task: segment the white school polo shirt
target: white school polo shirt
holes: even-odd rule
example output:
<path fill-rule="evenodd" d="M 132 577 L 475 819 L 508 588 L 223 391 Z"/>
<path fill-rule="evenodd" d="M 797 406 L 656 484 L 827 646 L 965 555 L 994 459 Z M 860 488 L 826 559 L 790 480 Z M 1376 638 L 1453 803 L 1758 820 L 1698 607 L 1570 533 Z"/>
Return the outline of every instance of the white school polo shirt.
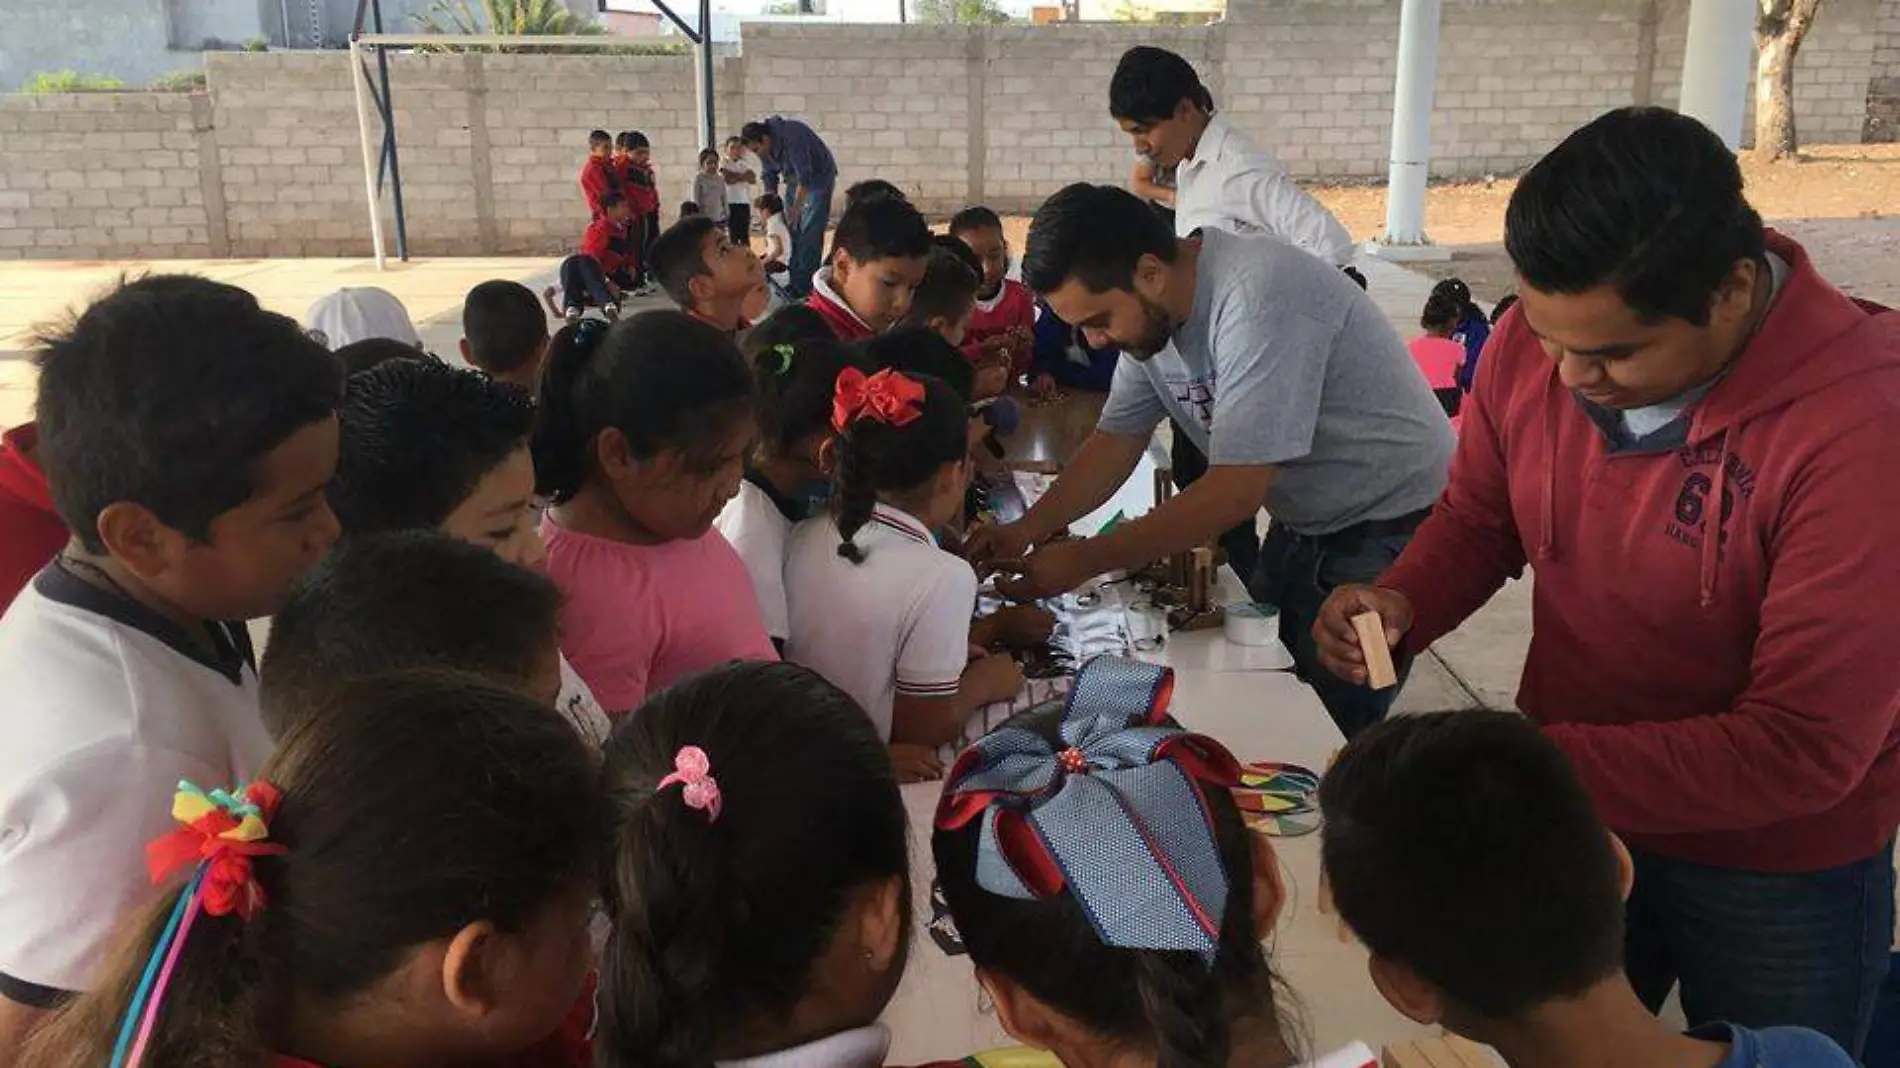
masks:
<path fill-rule="evenodd" d="M 768 493 L 748 478 L 742 481 L 738 494 L 727 503 L 715 521 L 715 526 L 732 546 L 743 562 L 757 596 L 767 635 L 781 642 L 789 636 L 789 615 L 784 575 L 787 549 L 793 526 Z"/>
<path fill-rule="evenodd" d="M 831 516 L 816 517 L 795 527 L 784 570 L 791 621 L 785 659 L 813 669 L 857 700 L 870 716 L 880 736 L 889 741 L 895 694 L 929 697 L 955 696 L 968 656 L 970 625 L 975 606 L 977 581 L 969 563 L 939 548 L 927 527 L 909 514 L 881 504 L 854 539 L 865 559 L 857 565 L 837 554 L 841 539 Z"/>
<path fill-rule="evenodd" d="M 1269 233 L 1338 267 L 1350 262 L 1356 251 L 1350 234 L 1326 207 L 1299 186 L 1272 153 L 1255 146 L 1218 114 L 1212 117 L 1198 142 L 1194 156 L 1181 162 L 1176 171 L 1177 187 L 1175 213 L 1177 236 L 1186 237 L 1201 229 L 1219 229 L 1234 233 Z"/>
<path fill-rule="evenodd" d="M 0 620 L 0 862 L 0 996 L 38 1008 L 90 986 L 124 919 L 157 894 L 145 871 L 145 845 L 176 828 L 168 813 L 178 780 L 188 779 L 206 788 L 228 787 L 257 775 L 272 746 L 259 715 L 257 680 L 249 637 L 243 625 L 212 625 L 219 653 L 203 650 L 168 620 L 144 606 L 85 582 L 55 563 L 40 573 Z"/>

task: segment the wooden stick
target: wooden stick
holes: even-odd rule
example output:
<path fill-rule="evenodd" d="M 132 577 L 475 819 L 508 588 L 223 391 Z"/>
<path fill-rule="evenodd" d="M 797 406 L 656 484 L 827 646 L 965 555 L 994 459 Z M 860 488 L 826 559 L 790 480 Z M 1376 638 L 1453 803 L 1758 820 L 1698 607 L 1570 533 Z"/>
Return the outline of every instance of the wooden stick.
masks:
<path fill-rule="evenodd" d="M 1397 685 L 1397 678 L 1381 617 L 1375 612 L 1366 612 L 1352 618 L 1366 663 L 1369 687 L 1377 691 Z"/>

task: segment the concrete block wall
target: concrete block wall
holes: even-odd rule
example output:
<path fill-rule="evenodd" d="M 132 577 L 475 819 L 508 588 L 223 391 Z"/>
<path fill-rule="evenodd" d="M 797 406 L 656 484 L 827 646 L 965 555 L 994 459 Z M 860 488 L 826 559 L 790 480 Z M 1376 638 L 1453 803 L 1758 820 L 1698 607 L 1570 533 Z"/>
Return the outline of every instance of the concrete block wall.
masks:
<path fill-rule="evenodd" d="M 714 88 L 721 136 L 772 112 L 807 119 L 829 139 L 846 182 L 884 176 L 933 214 L 979 200 L 1008 211 L 1025 211 L 1066 182 L 1126 180 L 1132 149 L 1107 115 L 1107 80 L 1121 52 L 1139 42 L 1170 47 L 1193 60 L 1229 118 L 1303 178 L 1379 179 L 1387 166 L 1398 0 L 1231 0 L 1228 22 L 1198 29 L 1118 25 L 996 26 L 749 25 L 743 54 L 717 61 Z M 347 53 L 208 54 L 209 94 L 0 98 L 0 257 L 362 255 L 369 248 L 362 160 Z M 690 195 L 698 145 L 692 61 L 684 56 L 402 53 L 390 56 L 411 253 L 419 255 L 550 253 L 574 246 L 586 221 L 575 184 L 588 129 L 642 129 L 652 138 L 667 221 Z M 1504 175 L 1527 165 L 1573 128 L 1606 109 L 1637 102 L 1677 103 L 1689 0 L 1449 0 L 1445 7 L 1433 133 L 1436 176 Z M 1890 130 L 1900 117 L 1900 0 L 1831 0 L 1797 61 L 1797 115 L 1805 142 L 1854 141 Z"/>
<path fill-rule="evenodd" d="M 211 125 L 206 97 L 158 94 L 85 94 L 59 96 L 0 96 L 0 225 L 0 258 L 104 259 L 121 256 L 196 257 L 222 254 L 209 234 L 199 128 Z"/>

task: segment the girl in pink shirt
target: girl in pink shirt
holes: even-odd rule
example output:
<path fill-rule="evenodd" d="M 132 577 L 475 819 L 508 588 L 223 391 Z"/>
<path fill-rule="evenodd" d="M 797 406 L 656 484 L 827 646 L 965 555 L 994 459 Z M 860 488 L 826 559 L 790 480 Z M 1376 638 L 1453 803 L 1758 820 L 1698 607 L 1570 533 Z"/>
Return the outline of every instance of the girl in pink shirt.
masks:
<path fill-rule="evenodd" d="M 538 492 L 553 502 L 543 526 L 548 545 L 548 572 L 569 599 L 564 615 L 563 652 L 611 716 L 636 708 L 646 694 L 730 659 L 776 659 L 745 564 L 712 523 L 740 487 L 744 459 L 756 436 L 752 376 L 731 340 L 715 328 L 678 312 L 653 310 L 609 325 L 589 320 L 563 329 L 553 340 L 541 387 L 540 424 L 533 439 Z"/>
<path fill-rule="evenodd" d="M 1466 356 L 1465 347 L 1451 336 L 1458 326 L 1464 308 L 1453 299 L 1435 290 L 1427 302 L 1421 317 L 1421 326 L 1425 334 L 1410 341 L 1409 348 L 1412 357 L 1456 429 L 1458 423 L 1463 393 L 1458 384 L 1458 371 Z"/>

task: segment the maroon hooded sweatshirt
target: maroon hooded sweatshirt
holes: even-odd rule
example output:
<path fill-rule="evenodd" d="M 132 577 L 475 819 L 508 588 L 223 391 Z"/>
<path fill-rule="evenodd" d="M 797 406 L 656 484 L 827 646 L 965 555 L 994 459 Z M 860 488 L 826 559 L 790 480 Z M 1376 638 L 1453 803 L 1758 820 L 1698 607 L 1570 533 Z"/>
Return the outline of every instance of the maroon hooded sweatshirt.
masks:
<path fill-rule="evenodd" d="M 68 530 L 53 508 L 45 476 L 32 455 L 38 441 L 34 425 L 28 424 L 8 430 L 0 441 L 0 611 L 4 611 L 28 581 L 53 558 L 68 541 Z"/>
<path fill-rule="evenodd" d="M 1895 598 L 1900 595 L 1900 313 L 1858 303 L 1823 281 L 1797 243 L 1771 233 L 1768 247 L 1792 268 L 1754 337 L 1716 383 L 1685 412 L 1686 433 L 1668 447 L 1614 449 L 1584 404 L 1565 387 L 1519 311 L 1507 314 L 1481 363 L 1444 497 L 1380 584 L 1406 593 L 1418 615 L 1405 647 L 1415 653 L 1453 629 L 1529 563 L 1534 567 L 1533 636 L 1517 702 L 1571 757 L 1605 821 L 1639 849 L 1712 866 L 1767 872 L 1811 871 L 1867 859 L 1888 845 L 1900 820 L 1900 654 L 1896 654 Z"/>

